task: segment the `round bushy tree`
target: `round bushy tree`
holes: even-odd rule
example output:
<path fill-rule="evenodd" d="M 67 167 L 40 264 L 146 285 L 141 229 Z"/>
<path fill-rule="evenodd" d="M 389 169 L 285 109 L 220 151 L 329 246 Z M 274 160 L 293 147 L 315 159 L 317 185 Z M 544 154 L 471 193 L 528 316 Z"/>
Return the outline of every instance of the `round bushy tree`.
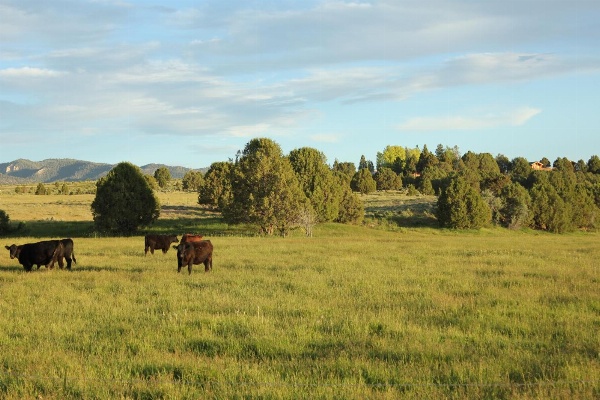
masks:
<path fill-rule="evenodd" d="M 351 188 L 355 191 L 359 192 L 362 194 L 367 194 L 376 191 L 376 183 L 372 176 L 371 172 L 366 168 L 362 168 L 356 173 L 352 179 L 351 184 Z"/>
<path fill-rule="evenodd" d="M 274 141 L 266 138 L 259 138 L 251 141 L 247 144 L 232 172 L 232 201 L 223 211 L 223 215 L 228 222 L 237 223 L 243 222 L 257 225 L 263 234 L 273 234 L 276 229 L 284 237 L 291 227 L 298 222 L 301 210 L 306 209 L 305 204 L 308 200 L 301 189 L 296 176 L 288 159 L 283 157 L 281 149 Z"/>
<path fill-rule="evenodd" d="M 182 186 L 183 190 L 192 191 L 198 191 L 204 179 L 202 174 L 200 171 L 188 170 L 182 179 Z"/>
<path fill-rule="evenodd" d="M 547 230 L 556 233 L 561 233 L 572 229 L 571 210 L 560 196 L 555 188 L 548 181 L 543 181 L 534 185 L 530 192 L 532 202 L 533 220 L 536 228 L 543 230 Z"/>
<path fill-rule="evenodd" d="M 362 201 L 358 197 L 347 185 L 343 190 L 340 201 L 340 207 L 338 215 L 335 221 L 341 223 L 349 223 L 358 224 L 362 222 L 364 218 L 364 206 Z"/>
<path fill-rule="evenodd" d="M 386 167 L 382 167 L 375 173 L 374 178 L 376 185 L 377 190 L 399 190 L 402 186 L 402 181 L 401 177 L 390 168 Z"/>
<path fill-rule="evenodd" d="M 198 203 L 201 204 L 210 206 L 221 211 L 227 207 L 232 201 L 232 191 L 231 180 L 233 168 L 233 163 L 229 162 L 216 162 L 211 165 L 198 189 Z"/>
<path fill-rule="evenodd" d="M 491 211 L 479 192 L 474 189 L 463 177 L 458 175 L 450 178 L 448 184 L 442 188 L 437 204 L 437 209 L 436 214 L 439 224 L 443 227 L 458 229 L 478 229 L 489 223 L 491 219 Z"/>
<path fill-rule="evenodd" d="M 340 198 L 342 194 L 342 189 L 341 184 L 335 177 L 334 173 L 326 163 L 326 158 L 323 153 L 313 148 L 306 147 L 297 149 L 291 151 L 288 158 L 295 173 L 301 188 L 310 202 L 311 207 L 315 214 L 317 222 L 325 222 L 332 221 L 338 216 L 340 205 Z"/>
<path fill-rule="evenodd" d="M 171 175 L 169 170 L 165 167 L 160 167 L 155 171 L 154 176 L 158 184 L 161 188 L 165 188 L 168 184 L 171 179 Z"/>
<path fill-rule="evenodd" d="M 123 234 L 128 235 L 137 231 L 139 227 L 150 225 L 160 216 L 160 204 L 141 171 L 137 166 L 127 162 L 122 162 L 116 166 L 104 177 L 97 182 L 97 189 L 96 196 L 91 206 L 95 226 L 99 231 L 114 234 Z"/>
<path fill-rule="evenodd" d="M 521 185 L 517 183 L 510 183 L 503 187 L 500 193 L 500 197 L 502 200 L 502 206 L 499 211 L 500 217 L 500 222 L 502 225 L 511 229 L 518 229 L 529 226 L 532 221 L 531 198 L 527 190 Z"/>

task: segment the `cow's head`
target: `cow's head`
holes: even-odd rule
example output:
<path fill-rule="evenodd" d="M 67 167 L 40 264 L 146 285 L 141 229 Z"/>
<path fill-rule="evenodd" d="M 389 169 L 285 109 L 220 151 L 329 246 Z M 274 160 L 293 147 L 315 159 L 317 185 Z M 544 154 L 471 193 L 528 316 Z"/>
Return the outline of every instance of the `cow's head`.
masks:
<path fill-rule="evenodd" d="M 170 243 L 178 243 L 179 241 L 179 240 L 176 235 L 170 235 L 169 238 Z"/>
<path fill-rule="evenodd" d="M 10 245 L 12 246 L 5 246 L 6 249 L 9 250 L 10 256 L 11 259 L 18 258 L 22 247 L 14 244 Z"/>

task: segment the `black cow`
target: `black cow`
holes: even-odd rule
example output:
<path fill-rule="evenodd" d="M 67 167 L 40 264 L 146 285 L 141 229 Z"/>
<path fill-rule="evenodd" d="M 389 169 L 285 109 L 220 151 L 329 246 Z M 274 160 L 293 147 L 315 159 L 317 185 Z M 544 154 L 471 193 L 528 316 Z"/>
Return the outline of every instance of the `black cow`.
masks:
<path fill-rule="evenodd" d="M 26 245 L 28 255 L 24 256 L 25 261 L 35 260 L 31 265 L 37 265 L 38 270 L 42 264 L 53 269 L 54 262 L 58 261 L 59 266 L 62 270 L 64 266 L 63 258 L 67 260 L 67 269 L 71 270 L 72 262 L 76 262 L 74 251 L 74 242 L 69 237 L 61 240 L 52 240 L 44 241 L 23 245 L 17 245 L 5 246 L 10 252 L 10 259 L 17 258 L 25 266 L 21 260 L 20 255 Z M 56 249 L 56 257 L 54 257 L 54 249 Z M 45 253 L 45 257 L 41 255 Z M 31 247 L 32 244 L 36 246 Z"/>
<path fill-rule="evenodd" d="M 188 242 L 172 247 L 177 250 L 178 266 L 178 272 L 180 272 L 182 267 L 186 264 L 188 267 L 188 273 L 191 274 L 193 264 L 204 264 L 206 273 L 212 270 L 212 260 L 213 246 L 210 240 L 204 240 L 199 242 Z"/>
<path fill-rule="evenodd" d="M 39 270 L 39 265 L 45 265 L 46 267 L 53 268 L 54 264 L 57 260 L 60 254 L 63 253 L 63 245 L 61 241 L 57 240 L 52 240 L 33 243 L 28 243 L 20 246 L 14 245 L 4 247 L 10 251 L 10 259 L 18 258 L 19 263 L 23 265 L 24 269 L 28 272 L 32 270 L 33 265 L 37 265 Z"/>

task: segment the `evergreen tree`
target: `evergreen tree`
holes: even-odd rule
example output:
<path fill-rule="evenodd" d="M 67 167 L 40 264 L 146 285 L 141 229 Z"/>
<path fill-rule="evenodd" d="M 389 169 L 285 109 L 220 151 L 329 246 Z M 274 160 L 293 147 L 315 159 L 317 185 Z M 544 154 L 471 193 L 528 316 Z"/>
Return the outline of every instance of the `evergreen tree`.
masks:
<path fill-rule="evenodd" d="M 373 177 L 376 183 L 376 190 L 399 190 L 402 186 L 402 180 L 391 168 L 383 167 L 377 171 Z"/>
<path fill-rule="evenodd" d="M 587 163 L 588 171 L 589 172 L 596 174 L 600 174 L 600 157 L 596 155 L 592 155 L 594 156 L 591 156 Z"/>
<path fill-rule="evenodd" d="M 364 206 L 362 201 L 352 191 L 349 187 L 344 187 L 342 193 L 340 203 L 340 208 L 339 213 L 335 221 L 341 223 L 352 223 L 357 224 L 361 223 L 364 218 Z"/>
<path fill-rule="evenodd" d="M 222 212 L 227 221 L 235 223 L 244 222 L 257 225 L 263 234 L 273 234 L 277 229 L 284 237 L 291 227 L 300 220 L 300 211 L 306 208 L 305 204 L 308 200 L 302 191 L 295 174 L 288 159 L 283 156 L 279 145 L 268 138 L 254 139 L 247 144 L 233 171 L 232 178 L 232 203 Z"/>
<path fill-rule="evenodd" d="M 339 212 L 339 206 L 342 189 L 341 185 L 335 177 L 333 172 L 326 163 L 326 158 L 324 154 L 316 149 L 306 147 L 294 150 L 289 155 L 289 160 L 299 182 L 301 188 L 306 196 L 309 200 L 317 222 L 333 221 L 337 216 Z"/>
<path fill-rule="evenodd" d="M 439 224 L 443 227 L 458 229 L 478 229 L 489 223 L 491 219 L 491 212 L 488 206 L 483 200 L 481 195 L 462 177 L 457 175 L 450 178 L 448 184 L 442 188 L 437 204 L 437 209 L 436 214 Z"/>
<path fill-rule="evenodd" d="M 152 190 L 156 190 L 160 189 L 160 188 L 156 179 L 152 175 L 144 174 L 144 177 L 147 183 Z"/>
<path fill-rule="evenodd" d="M 596 219 L 600 211 L 598 207 L 596 206 L 592 187 L 587 188 L 585 183 L 579 183 L 575 185 L 574 192 L 574 196 L 571 205 L 572 214 L 574 227 L 584 229 L 594 229 L 597 225 Z"/>
<path fill-rule="evenodd" d="M 515 183 L 509 183 L 508 185 L 504 186 L 500 192 L 500 197 L 502 200 L 503 204 L 500 210 L 500 223 L 504 226 L 510 229 L 519 229 L 524 227 L 528 227 L 531 223 L 533 214 L 531 208 L 531 197 L 525 188 L 519 184 Z"/>
<path fill-rule="evenodd" d="M 529 163 L 525 158 L 521 157 L 515 157 L 511 162 L 510 172 L 512 181 L 523 185 L 527 180 L 532 171 L 531 165 Z"/>
<path fill-rule="evenodd" d="M 335 160 L 332 168 L 333 172 L 338 173 L 345 178 L 346 183 L 348 187 L 353 177 L 356 172 L 356 168 L 353 162 L 339 162 Z"/>
<path fill-rule="evenodd" d="M 37 195 L 45 195 L 49 194 L 49 191 L 48 191 L 43 183 L 39 183 L 37 186 L 35 193 Z"/>
<path fill-rule="evenodd" d="M 439 163 L 439 161 L 435 155 L 429 151 L 426 145 L 424 145 L 423 150 L 420 154 L 418 162 L 417 161 L 416 171 L 420 173 L 427 168 L 432 167 L 436 167 Z"/>
<path fill-rule="evenodd" d="M 203 180 L 203 176 L 200 171 L 188 170 L 182 179 L 182 189 L 188 191 L 198 191 L 198 190 L 202 184 Z"/>
<path fill-rule="evenodd" d="M 498 154 L 495 159 L 501 173 L 503 174 L 507 174 L 510 170 L 510 160 L 506 156 L 502 154 Z"/>
<path fill-rule="evenodd" d="M 430 179 L 429 175 L 423 175 L 419 181 L 419 191 L 424 195 L 435 195 L 435 191 L 432 184 L 432 180 Z"/>
<path fill-rule="evenodd" d="M 351 184 L 351 188 L 355 191 L 359 192 L 362 194 L 367 194 L 376 191 L 376 183 L 371 173 L 367 168 L 363 168 L 356 173 L 353 178 Z"/>
<path fill-rule="evenodd" d="M 95 227 L 100 231 L 115 234 L 134 234 L 140 227 L 152 224 L 160 216 L 160 203 L 149 186 L 141 170 L 131 163 L 123 162 L 116 166 L 105 176 L 96 183 L 97 191 L 91 206 Z"/>
<path fill-rule="evenodd" d="M 572 229 L 571 217 L 569 209 L 554 187 L 548 182 L 541 182 L 534 185 L 530 192 L 532 202 L 533 220 L 535 227 L 542 230 L 547 230 L 556 233 L 561 233 Z"/>
<path fill-rule="evenodd" d="M 165 167 L 160 167 L 155 171 L 154 176 L 159 186 L 164 189 L 167 186 L 171 179 L 171 175 L 169 170 Z"/>
<path fill-rule="evenodd" d="M 4 235 L 9 233 L 11 229 L 10 228 L 10 218 L 8 214 L 3 210 L 0 210 L 0 235 Z"/>
<path fill-rule="evenodd" d="M 227 208 L 232 203 L 232 184 L 231 182 L 234 165 L 230 162 L 214 162 L 205 175 L 201 184 L 198 190 L 199 195 L 198 200 L 199 204 L 207 205 L 221 211 Z"/>

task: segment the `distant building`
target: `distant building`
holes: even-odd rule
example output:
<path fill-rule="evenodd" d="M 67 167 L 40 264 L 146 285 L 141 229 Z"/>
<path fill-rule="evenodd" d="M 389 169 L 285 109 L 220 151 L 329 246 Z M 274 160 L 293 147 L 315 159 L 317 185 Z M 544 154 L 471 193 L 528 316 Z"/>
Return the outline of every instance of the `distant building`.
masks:
<path fill-rule="evenodd" d="M 555 168 L 551 167 L 548 167 L 544 166 L 544 164 L 538 161 L 531 163 L 531 168 L 534 170 L 549 171 L 551 171 Z"/>

